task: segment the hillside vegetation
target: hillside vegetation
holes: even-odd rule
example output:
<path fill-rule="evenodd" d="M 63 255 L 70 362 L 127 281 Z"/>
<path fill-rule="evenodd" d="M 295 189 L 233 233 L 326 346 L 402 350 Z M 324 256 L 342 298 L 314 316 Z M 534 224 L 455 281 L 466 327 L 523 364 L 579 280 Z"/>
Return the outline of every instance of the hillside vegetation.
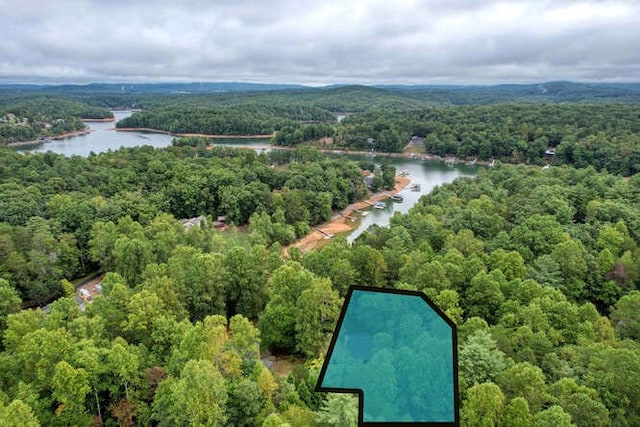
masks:
<path fill-rule="evenodd" d="M 242 115 L 246 99 L 278 97 L 283 93 L 226 94 L 228 106 L 204 102 L 200 116 L 191 96 L 165 98 L 173 108 L 162 110 L 160 95 L 149 95 L 147 111 L 131 118 L 177 117 L 181 127 L 193 116 L 205 121 L 234 110 L 239 116 L 235 126 L 255 120 L 257 128 L 281 123 L 303 133 L 304 126 L 328 126 L 336 143 L 361 144 L 400 141 L 412 135 L 424 136 L 425 147 L 445 153 L 535 164 L 514 166 L 502 163 L 434 190 L 405 214 L 392 217 L 389 227 L 373 226 L 351 245 L 339 238 L 308 254 L 282 248 L 366 193 L 359 169 L 372 163 L 328 159 L 310 147 L 264 153 L 225 148 L 206 149 L 199 138 L 186 138 L 163 150 L 141 147 L 70 159 L 53 153 L 23 154 L 0 148 L 0 425 L 152 425 L 311 426 L 354 425 L 357 417 L 356 398 L 312 391 L 348 287 L 356 285 L 424 291 L 457 325 L 462 426 L 640 426 L 640 179 L 637 170 L 638 109 L 635 103 L 511 104 L 454 107 L 411 104 L 404 112 L 365 110 L 338 123 L 299 123 L 307 113 L 322 120 L 330 106 L 304 104 L 315 92 L 293 90 L 292 106 L 258 104 L 251 114 Z M 71 281 L 93 272 L 105 272 L 101 295 L 80 307 Z M 400 392 L 396 373 L 403 369 L 382 358 L 371 361 L 387 385 L 390 401 Z M 285 371 L 269 368 L 282 355 L 301 361 Z M 365 105 L 370 89 L 337 88 L 336 94 L 360 93 Z M 208 226 L 221 215 L 232 228 L 225 233 Z M 95 104 L 135 95 L 110 93 L 94 99 Z M 396 174 L 390 168 L 377 175 L 383 186 Z M 185 227 L 180 219 L 206 217 L 200 225 Z M 555 148 L 555 156 L 542 160 L 539 150 Z M 401 90 L 375 90 L 398 97 Z M 373 337 L 392 344 L 392 335 Z"/>

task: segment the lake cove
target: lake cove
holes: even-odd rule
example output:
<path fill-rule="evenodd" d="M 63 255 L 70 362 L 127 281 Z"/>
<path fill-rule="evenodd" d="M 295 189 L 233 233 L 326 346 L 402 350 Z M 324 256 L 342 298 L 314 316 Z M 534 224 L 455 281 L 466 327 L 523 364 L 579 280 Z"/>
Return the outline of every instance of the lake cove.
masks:
<path fill-rule="evenodd" d="M 378 167 L 383 161 L 392 164 L 396 169 L 396 188 L 392 191 L 384 191 L 374 195 L 366 201 L 351 205 L 339 214 L 335 214 L 331 222 L 317 226 L 315 231 L 293 243 L 291 247 L 297 247 L 304 253 L 320 247 L 326 243 L 331 235 L 347 235 L 347 241 L 351 243 L 372 225 L 388 226 L 391 217 L 397 212 L 406 213 L 419 200 L 421 196 L 427 194 L 437 186 L 452 182 L 459 177 L 474 177 L 477 173 L 477 167 L 460 164 L 448 166 L 438 161 L 426 161 L 399 157 L 387 158 L 375 158 L 375 162 Z M 344 157 L 354 160 L 364 160 L 366 156 L 345 155 Z M 373 207 L 377 201 L 385 201 L 385 206 L 381 209 Z M 391 196 L 396 194 L 401 197 L 402 201 L 391 200 Z M 411 189 L 415 186 L 418 190 Z"/>
<path fill-rule="evenodd" d="M 97 154 L 111 150 L 117 150 L 123 147 L 127 148 L 147 145 L 156 148 L 164 148 L 171 145 L 174 136 L 164 132 L 134 131 L 118 131 L 114 129 L 114 122 L 89 122 L 88 124 L 90 132 L 83 135 L 37 144 L 23 145 L 14 148 L 20 152 L 40 153 L 49 151 L 69 157 L 76 155 L 86 157 L 93 153 Z M 214 143 L 218 142 L 222 145 L 238 147 L 254 147 L 261 150 L 268 145 L 268 139 L 262 138 L 248 138 L 226 137 L 213 139 Z M 116 121 L 130 116 L 133 112 L 126 110 L 118 110 L 113 112 Z"/>

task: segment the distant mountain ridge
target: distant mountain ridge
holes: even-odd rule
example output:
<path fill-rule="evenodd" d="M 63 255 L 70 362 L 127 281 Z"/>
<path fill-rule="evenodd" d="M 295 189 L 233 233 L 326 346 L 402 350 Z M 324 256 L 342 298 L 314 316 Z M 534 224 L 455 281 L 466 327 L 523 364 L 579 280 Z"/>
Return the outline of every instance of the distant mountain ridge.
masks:
<path fill-rule="evenodd" d="M 53 85 L 17 84 L 0 84 L 0 89 L 34 91 L 58 92 L 67 93 L 156 93 L 164 94 L 193 93 L 245 92 L 256 91 L 269 91 L 307 89 L 311 87 L 295 84 L 278 84 L 235 82 L 191 82 L 189 83 L 102 83 Z"/>
<path fill-rule="evenodd" d="M 61 91 L 86 92 L 107 92 L 142 93 L 146 92 L 165 93 L 188 92 L 188 93 L 250 91 L 267 91 L 299 89 L 312 90 L 318 90 L 335 89 L 349 87 L 370 87 L 379 89 L 413 91 L 439 90 L 474 91 L 491 91 L 500 90 L 522 92 L 535 92 L 543 88 L 555 90 L 564 90 L 568 89 L 593 91 L 603 89 L 640 92 L 640 82 L 615 83 L 584 83 L 565 81 L 550 81 L 548 82 L 520 84 L 515 83 L 483 85 L 473 84 L 375 84 L 371 85 L 353 84 L 333 84 L 322 86 L 313 86 L 298 84 L 285 84 L 234 82 L 200 82 L 178 83 L 167 82 L 163 83 L 103 83 L 99 82 L 86 84 L 42 84 L 0 83 L 0 89 Z"/>
<path fill-rule="evenodd" d="M 247 93 L 289 93 L 298 95 L 328 97 L 338 94 L 351 93 L 370 98 L 383 96 L 392 96 L 396 104 L 401 97 L 406 102 L 424 105 L 444 104 L 449 105 L 472 104 L 486 104 L 506 102 L 564 102 L 607 101 L 640 102 L 640 82 L 620 83 L 586 83 L 562 81 L 552 81 L 543 83 L 523 84 L 472 85 L 405 85 L 401 84 L 365 85 L 334 84 L 320 87 L 315 87 L 298 84 L 283 84 L 232 82 L 153 83 L 94 83 L 82 85 L 70 84 L 58 85 L 16 84 L 0 84 L 0 91 L 18 96 L 27 94 L 84 95 L 195 95 Z"/>

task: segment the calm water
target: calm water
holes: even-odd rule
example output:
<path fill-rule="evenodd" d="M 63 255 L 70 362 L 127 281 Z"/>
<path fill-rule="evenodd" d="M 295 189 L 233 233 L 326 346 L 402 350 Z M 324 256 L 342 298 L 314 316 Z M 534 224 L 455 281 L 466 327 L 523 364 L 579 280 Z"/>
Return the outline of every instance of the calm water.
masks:
<path fill-rule="evenodd" d="M 403 202 L 396 202 L 389 199 L 385 201 L 386 207 L 382 209 L 366 208 L 369 214 L 361 219 L 360 225 L 348 235 L 347 240 L 351 243 L 370 226 L 374 224 L 386 226 L 395 212 L 405 213 L 418 201 L 421 196 L 428 193 L 436 186 L 451 182 L 457 178 L 465 176 L 474 177 L 477 172 L 477 167 L 473 166 L 457 165 L 450 167 L 441 162 L 404 159 L 398 158 L 385 158 L 384 162 L 389 162 L 396 167 L 397 174 L 404 170 L 409 173 L 408 177 L 412 182 L 422 185 L 420 191 L 410 191 L 410 185 L 399 193 L 403 198 Z"/>
<path fill-rule="evenodd" d="M 157 148 L 163 148 L 171 145 L 174 136 L 159 133 L 141 132 L 124 132 L 114 130 L 115 122 L 92 122 L 87 123 L 92 132 L 85 135 L 40 144 L 18 147 L 17 151 L 34 153 L 50 151 L 67 156 L 79 155 L 85 157 L 92 153 L 99 153 L 118 149 L 122 147 L 131 147 L 147 145 Z M 268 145 L 269 141 L 264 139 L 218 139 L 216 143 L 229 146 L 255 146 L 257 150 Z M 131 111 L 113 111 L 116 121 L 132 115 Z"/>
<path fill-rule="evenodd" d="M 463 165 L 449 167 L 441 162 L 434 162 L 396 158 L 376 158 L 375 162 L 379 165 L 381 161 L 389 162 L 395 166 L 398 174 L 405 169 L 408 173 L 412 183 L 421 184 L 421 190 L 417 192 L 411 191 L 408 187 L 399 193 L 404 198 L 403 202 L 386 201 L 386 207 L 382 209 L 368 208 L 369 213 L 366 217 L 362 217 L 360 224 L 348 237 L 349 242 L 353 241 L 372 224 L 386 226 L 395 212 L 407 212 L 418 200 L 422 195 L 428 193 L 436 186 L 451 182 L 455 179 L 462 176 L 474 176 L 477 168 Z M 122 147 L 132 147 L 146 145 L 161 148 L 171 145 L 172 136 L 163 134 L 143 132 L 119 132 L 114 130 L 115 122 L 93 123 L 87 123 L 93 132 L 86 135 L 30 146 L 23 146 L 16 149 L 22 152 L 43 152 L 50 151 L 67 156 L 78 155 L 87 157 L 91 152 L 98 153 L 118 149 Z M 252 146 L 259 152 L 268 146 L 268 140 L 262 139 L 221 139 L 216 142 L 221 145 L 234 146 Z M 131 111 L 114 111 L 116 121 L 131 115 Z M 344 156 L 349 158 L 361 160 L 364 156 Z"/>

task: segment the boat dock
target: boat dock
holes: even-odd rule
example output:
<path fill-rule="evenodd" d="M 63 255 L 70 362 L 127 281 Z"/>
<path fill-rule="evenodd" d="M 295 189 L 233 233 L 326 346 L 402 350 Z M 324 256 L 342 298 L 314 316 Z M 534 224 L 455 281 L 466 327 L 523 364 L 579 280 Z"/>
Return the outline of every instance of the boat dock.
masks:
<path fill-rule="evenodd" d="M 319 232 L 324 235 L 326 239 L 329 239 L 334 237 L 334 234 L 330 233 L 328 233 L 324 231 L 319 228 L 315 227 L 312 227 L 314 230 Z"/>

